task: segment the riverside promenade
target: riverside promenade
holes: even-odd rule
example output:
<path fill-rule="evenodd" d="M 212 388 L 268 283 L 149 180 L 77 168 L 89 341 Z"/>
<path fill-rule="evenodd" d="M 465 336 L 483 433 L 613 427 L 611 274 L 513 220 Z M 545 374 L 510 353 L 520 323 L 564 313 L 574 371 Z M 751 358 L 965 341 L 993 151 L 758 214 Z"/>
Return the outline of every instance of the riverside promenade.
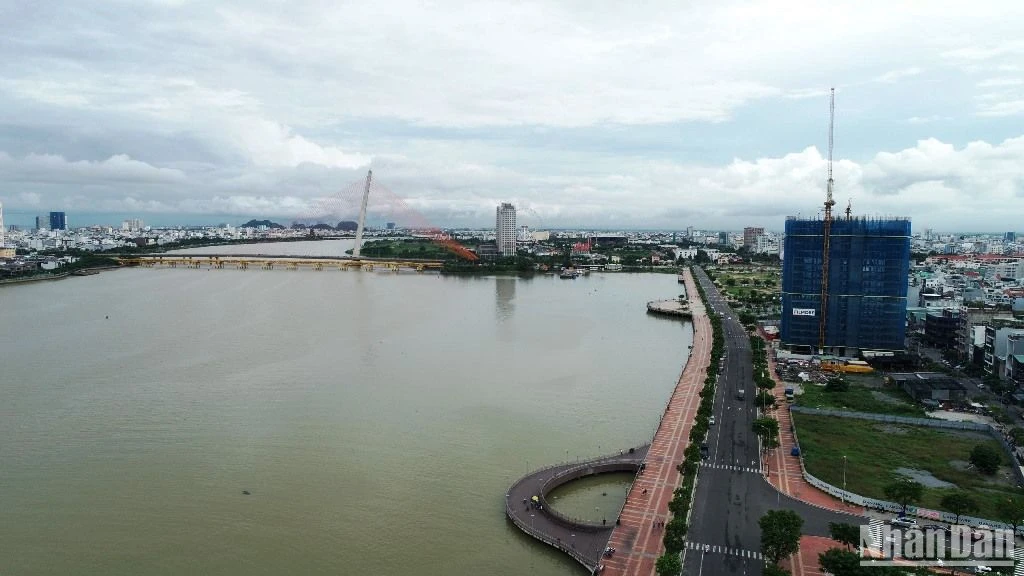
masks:
<path fill-rule="evenodd" d="M 691 272 L 686 269 L 684 279 L 694 329 L 693 348 L 666 408 L 648 451 L 644 473 L 637 476 L 628 495 L 620 516 L 620 522 L 612 531 L 607 547 L 616 548 L 615 554 L 603 559 L 603 575 L 653 576 L 656 560 L 664 551 L 663 538 L 664 530 L 655 524 L 671 520 L 668 505 L 681 481 L 681 476 L 675 467 L 683 461 L 683 454 L 689 440 L 689 433 L 696 417 L 700 401 L 699 393 L 702 388 L 710 358 L 712 339 L 711 325 Z"/>
<path fill-rule="evenodd" d="M 645 459 L 648 447 L 642 446 L 622 451 L 616 455 L 605 456 L 581 462 L 557 464 L 531 472 L 514 483 L 506 495 L 506 516 L 518 527 L 527 534 L 566 553 L 593 573 L 597 569 L 602 559 L 602 555 L 614 525 L 614 511 L 609 511 L 613 515 L 598 522 L 569 517 L 556 511 L 546 497 L 558 486 L 589 476 L 614 472 L 624 472 L 637 473 Z"/>

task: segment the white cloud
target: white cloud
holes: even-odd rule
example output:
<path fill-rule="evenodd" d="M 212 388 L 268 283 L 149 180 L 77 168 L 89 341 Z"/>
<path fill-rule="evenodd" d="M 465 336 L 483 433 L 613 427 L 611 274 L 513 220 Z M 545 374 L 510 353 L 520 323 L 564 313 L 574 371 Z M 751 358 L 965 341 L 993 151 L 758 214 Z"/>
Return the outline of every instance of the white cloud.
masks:
<path fill-rule="evenodd" d="M 923 116 L 925 117 L 914 116 L 907 119 L 907 122 L 913 124 L 923 124 L 936 122 L 953 119 L 949 116 L 930 115 L 932 116 Z"/>
<path fill-rule="evenodd" d="M 369 212 L 377 218 L 412 225 L 487 225 L 492 218 L 496 203 L 512 200 L 521 208 L 523 222 L 533 226 L 579 225 L 734 228 L 755 223 L 779 230 L 786 216 L 817 214 L 823 201 L 826 160 L 815 146 L 777 157 L 735 160 L 719 166 L 635 159 L 608 171 L 600 167 L 576 174 L 549 175 L 511 170 L 495 166 L 456 162 L 439 166 L 419 164 L 400 157 L 384 157 L 374 163 L 375 183 Z M 841 208 L 850 197 L 855 213 L 910 216 L 921 225 L 943 229 L 1012 229 L 1020 215 L 1006 208 L 1024 202 L 1024 135 L 995 144 L 978 141 L 959 147 L 934 139 L 924 139 L 911 148 L 879 153 L 865 163 L 844 159 L 835 162 L 836 199 Z M 320 218 L 331 221 L 353 217 L 358 209 L 363 174 L 360 170 L 310 165 L 267 167 L 242 173 L 188 174 L 185 183 L 173 182 L 161 198 L 151 198 L 113 188 L 108 170 L 131 161 L 121 159 L 84 165 L 94 172 L 80 174 L 74 187 L 51 178 L 36 190 L 46 203 L 58 200 L 69 210 L 227 214 L 281 218 Z M 83 163 L 37 158 L 17 160 L 1 155 L 0 167 L 19 161 L 43 173 L 56 166 L 81 168 Z M 135 167 L 145 173 L 160 169 Z"/>
<path fill-rule="evenodd" d="M 840 90 L 841 148 L 852 156 L 837 164 L 838 194 L 867 209 L 960 222 L 934 208 L 927 195 L 991 207 L 983 193 L 1017 194 L 1020 160 L 1015 139 L 982 147 L 926 139 L 905 151 L 900 131 L 872 130 L 878 123 L 911 123 L 918 132 L 970 111 L 975 124 L 961 138 L 997 142 L 1007 137 L 1005 117 L 1024 115 L 1020 57 L 1024 52 L 1024 3 L 1008 0 L 983 6 L 948 0 L 927 2 L 776 0 L 670 2 L 589 5 L 560 1 L 452 3 L 404 0 L 336 5 L 320 2 L 221 1 L 213 3 L 163 0 L 133 4 L 133 10 L 92 10 L 84 3 L 69 20 L 63 6 L 32 2 L 9 15 L 0 49 L 0 151 L 0 177 L 27 206 L 61 205 L 79 210 L 217 213 L 290 217 L 324 211 L 339 215 L 353 206 L 342 189 L 372 166 L 383 184 L 373 210 L 423 214 L 436 222 L 488 222 L 497 201 L 514 198 L 533 218 L 566 223 L 688 224 L 735 228 L 748 218 L 770 225 L 788 213 L 818 210 L 824 177 L 824 159 L 810 143 L 822 142 L 829 85 Z M 1017 166 L 997 160 L 996 153 L 1015 158 Z M 992 220 L 975 213 L 977 226 Z"/>
<path fill-rule="evenodd" d="M 121 183 L 142 184 L 186 184 L 187 178 L 184 173 L 175 169 L 157 167 L 135 160 L 124 154 L 115 155 L 102 161 L 69 161 L 58 155 L 46 155 L 30 154 L 20 159 L 0 151 L 0 179 L 7 182 L 26 183 Z"/>
<path fill-rule="evenodd" d="M 917 67 L 910 67 L 902 69 L 889 71 L 874 78 L 872 81 L 886 83 L 892 83 L 904 78 L 916 76 L 922 73 L 922 69 Z"/>

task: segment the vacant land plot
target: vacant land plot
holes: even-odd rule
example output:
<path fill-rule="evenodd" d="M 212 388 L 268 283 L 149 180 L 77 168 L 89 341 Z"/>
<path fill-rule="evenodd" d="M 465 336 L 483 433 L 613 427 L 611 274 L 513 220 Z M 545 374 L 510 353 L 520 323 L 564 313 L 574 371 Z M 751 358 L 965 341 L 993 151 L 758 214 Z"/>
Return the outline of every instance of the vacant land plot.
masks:
<path fill-rule="evenodd" d="M 948 483 L 971 493 L 981 507 L 976 516 L 998 520 L 1000 508 L 1010 495 L 1024 495 L 1024 491 L 1017 489 L 1007 461 L 995 476 L 985 476 L 966 465 L 970 458 L 970 452 L 977 444 L 988 444 L 1003 453 L 997 442 L 984 433 L 936 429 L 862 420 L 792 413 L 805 465 L 809 473 L 835 486 L 843 487 L 845 457 L 846 489 L 864 496 L 885 499 L 884 487 L 898 477 L 897 469 L 912 470 L 917 477 L 929 475 L 941 482 L 930 482 L 933 486 Z M 940 499 L 955 488 L 926 487 L 923 501 L 917 505 L 940 510 Z"/>
<path fill-rule="evenodd" d="M 432 258 L 443 259 L 453 254 L 438 243 L 424 239 L 390 239 L 388 240 L 375 240 L 364 243 L 361 253 L 365 257 L 418 258 Z"/>
<path fill-rule="evenodd" d="M 891 388 L 879 388 L 854 385 L 843 391 L 827 391 L 824 386 L 810 384 L 803 386 L 803 393 L 797 397 L 797 405 L 815 408 L 823 408 L 917 417 L 926 417 L 924 409 L 914 403 L 911 398 L 901 391 Z"/>

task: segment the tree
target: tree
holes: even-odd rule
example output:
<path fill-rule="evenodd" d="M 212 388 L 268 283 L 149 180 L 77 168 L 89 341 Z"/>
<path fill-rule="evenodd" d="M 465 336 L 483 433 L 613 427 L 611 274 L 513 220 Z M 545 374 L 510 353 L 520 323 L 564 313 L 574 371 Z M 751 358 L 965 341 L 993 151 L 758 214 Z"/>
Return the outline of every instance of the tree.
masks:
<path fill-rule="evenodd" d="M 680 516 L 675 516 L 665 527 L 665 534 L 663 538 L 663 542 L 667 552 L 677 553 L 682 551 L 687 530 L 687 526 L 684 517 Z"/>
<path fill-rule="evenodd" d="M 1020 497 L 1009 497 L 1005 505 L 999 507 L 999 519 L 1010 525 L 1015 534 L 1018 528 L 1024 525 L 1024 498 Z"/>
<path fill-rule="evenodd" d="M 798 550 L 803 520 L 797 513 L 789 510 L 771 510 L 759 519 L 759 524 L 761 531 L 761 551 L 772 563 L 777 564 L 780 560 L 793 554 Z"/>
<path fill-rule="evenodd" d="M 668 553 L 668 552 L 659 557 L 656 563 L 656 573 L 660 576 L 678 576 L 682 570 L 682 565 L 678 553 Z"/>
<path fill-rule="evenodd" d="M 841 376 L 835 376 L 837 377 L 830 378 L 826 384 L 825 389 L 828 392 L 846 392 L 849 388 L 849 383 Z"/>
<path fill-rule="evenodd" d="M 770 407 L 775 407 L 777 403 L 775 396 L 770 392 L 766 390 L 761 390 L 757 395 L 755 399 L 757 405 L 763 409 Z"/>
<path fill-rule="evenodd" d="M 767 450 L 778 446 L 779 426 L 778 420 L 771 417 L 761 417 L 754 420 L 752 428 L 755 433 L 762 439 L 762 447 Z"/>
<path fill-rule="evenodd" d="M 970 456 L 970 462 L 981 472 L 986 475 L 993 475 L 997 472 L 1002 460 L 1000 453 L 992 446 L 988 444 L 979 444 L 972 449 Z"/>
<path fill-rule="evenodd" d="M 856 576 L 863 572 L 860 564 L 861 558 L 855 553 L 851 551 L 838 548 L 832 548 L 819 554 L 819 566 L 826 572 L 835 576 Z"/>
<path fill-rule="evenodd" d="M 860 528 L 851 524 L 830 522 L 829 527 L 830 537 L 836 541 L 846 545 L 848 550 L 860 543 Z"/>
<path fill-rule="evenodd" d="M 884 487 L 884 493 L 886 497 L 900 505 L 902 509 L 900 515 L 906 515 L 907 508 L 909 504 L 919 502 L 923 496 L 924 486 L 918 482 L 905 478 L 901 478 Z"/>
<path fill-rule="evenodd" d="M 955 514 L 955 524 L 959 524 L 961 515 L 973 512 L 977 512 L 979 508 L 977 502 L 972 498 L 970 494 L 964 491 L 959 490 L 945 495 L 941 500 L 941 506 L 947 510 Z"/>

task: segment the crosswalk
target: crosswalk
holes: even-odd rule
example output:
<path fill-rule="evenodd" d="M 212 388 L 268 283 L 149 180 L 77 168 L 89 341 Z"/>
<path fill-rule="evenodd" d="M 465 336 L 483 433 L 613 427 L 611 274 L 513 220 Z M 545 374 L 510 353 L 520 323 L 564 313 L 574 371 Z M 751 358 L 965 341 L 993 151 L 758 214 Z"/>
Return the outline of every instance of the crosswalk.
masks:
<path fill-rule="evenodd" d="M 712 545 L 697 543 L 698 542 L 686 541 L 686 547 L 691 550 L 700 551 L 708 553 L 720 554 L 758 560 L 764 560 L 763 556 L 761 552 L 753 550 L 749 550 L 718 545 Z"/>
<path fill-rule="evenodd" d="M 1014 549 L 1014 576 L 1024 576 L 1024 548 L 1019 548 L 1015 546 Z"/>
<path fill-rule="evenodd" d="M 742 472 L 747 472 L 760 474 L 762 472 L 759 468 L 717 463 L 706 461 L 702 461 L 701 466 L 706 468 L 726 470 Z"/>
<path fill-rule="evenodd" d="M 868 526 L 869 532 L 871 539 L 871 549 L 876 550 L 881 550 L 882 544 L 882 534 L 885 523 L 883 520 L 875 518 L 870 518 Z"/>

